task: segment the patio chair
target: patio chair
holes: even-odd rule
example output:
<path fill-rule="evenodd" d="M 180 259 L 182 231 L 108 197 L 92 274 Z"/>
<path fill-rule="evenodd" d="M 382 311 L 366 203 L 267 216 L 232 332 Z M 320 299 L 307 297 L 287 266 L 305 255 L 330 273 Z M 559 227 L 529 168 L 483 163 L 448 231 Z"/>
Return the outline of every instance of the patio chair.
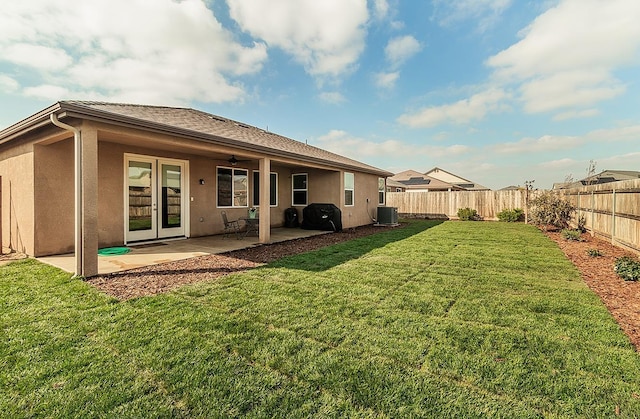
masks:
<path fill-rule="evenodd" d="M 229 221 L 227 216 L 226 211 L 222 211 L 221 214 L 223 220 L 224 226 L 224 234 L 223 238 L 228 238 L 231 233 L 235 234 L 237 239 L 241 238 L 239 231 L 240 231 L 239 220 L 235 220 Z"/>

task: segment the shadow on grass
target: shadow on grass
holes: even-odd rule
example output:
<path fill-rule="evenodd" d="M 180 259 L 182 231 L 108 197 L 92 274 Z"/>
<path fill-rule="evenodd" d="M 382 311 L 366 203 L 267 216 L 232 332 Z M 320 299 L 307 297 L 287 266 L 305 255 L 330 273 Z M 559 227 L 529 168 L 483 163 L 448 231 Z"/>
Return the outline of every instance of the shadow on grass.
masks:
<path fill-rule="evenodd" d="M 87 279 L 88 283 L 121 300 L 142 296 L 163 293 L 179 286 L 196 282 L 201 279 L 212 279 L 235 273 L 257 268 L 284 268 L 320 272 L 360 257 L 374 249 L 383 247 L 390 243 L 403 240 L 442 223 L 443 221 L 430 220 L 432 221 L 410 221 L 399 228 L 387 229 L 381 227 L 381 231 L 370 235 L 351 239 L 319 248 L 311 248 L 314 237 L 295 240 L 296 244 L 289 251 L 296 251 L 277 259 L 273 257 L 281 253 L 266 246 L 218 255 L 209 255 L 187 260 L 170 262 L 143 268 L 98 276 Z M 268 260 L 261 260 L 265 256 Z"/>
<path fill-rule="evenodd" d="M 268 264 L 268 268 L 277 268 L 282 267 L 286 268 L 316 272 L 324 271 L 348 261 L 356 259 L 364 255 L 377 248 L 383 247 L 390 243 L 400 241 L 443 223 L 441 220 L 430 220 L 428 221 L 414 221 L 410 222 L 404 227 L 381 232 L 321 248 L 316 250 L 295 255 L 287 256 Z"/>

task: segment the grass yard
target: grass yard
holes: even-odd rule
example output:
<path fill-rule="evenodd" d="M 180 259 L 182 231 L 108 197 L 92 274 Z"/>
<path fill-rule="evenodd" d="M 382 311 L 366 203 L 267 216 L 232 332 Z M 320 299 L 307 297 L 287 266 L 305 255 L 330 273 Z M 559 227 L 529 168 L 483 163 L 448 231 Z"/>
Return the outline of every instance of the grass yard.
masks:
<path fill-rule="evenodd" d="M 281 260 L 258 269 L 183 288 L 169 294 L 119 302 L 56 269 L 30 260 L 0 267 L 0 416 L 7 417 L 234 417 L 517 417 L 638 417 L 640 413 L 640 358 L 598 298 L 589 290 L 556 245 L 534 227 L 513 223 L 432 222 L 418 221 L 408 226 Z"/>

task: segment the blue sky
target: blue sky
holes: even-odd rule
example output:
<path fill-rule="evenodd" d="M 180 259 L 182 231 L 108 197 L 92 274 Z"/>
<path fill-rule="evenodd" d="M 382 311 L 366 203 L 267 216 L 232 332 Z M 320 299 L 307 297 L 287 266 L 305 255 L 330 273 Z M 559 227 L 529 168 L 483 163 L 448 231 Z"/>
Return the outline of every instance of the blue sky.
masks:
<path fill-rule="evenodd" d="M 547 188 L 571 175 L 575 180 L 585 177 L 591 159 L 596 162 L 596 172 L 608 169 L 640 171 L 640 0 L 429 0 L 420 1 L 380 0 L 95 0 L 79 2 L 31 0 L 4 2 L 0 14 L 0 127 L 12 124 L 60 100 L 73 99 L 191 107 L 245 122 L 395 172 L 412 169 L 424 172 L 436 166 L 495 189 L 534 180 L 537 188 Z"/>

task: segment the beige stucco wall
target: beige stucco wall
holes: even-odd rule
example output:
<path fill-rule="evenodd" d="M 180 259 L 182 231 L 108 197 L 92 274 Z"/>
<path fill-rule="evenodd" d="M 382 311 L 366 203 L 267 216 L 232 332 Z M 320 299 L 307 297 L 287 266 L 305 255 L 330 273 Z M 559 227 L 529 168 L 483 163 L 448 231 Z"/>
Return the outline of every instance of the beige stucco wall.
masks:
<path fill-rule="evenodd" d="M 326 171 L 315 169 L 308 170 L 295 170 L 291 173 L 308 173 L 308 203 L 332 203 L 341 209 L 343 228 L 348 228 L 370 224 L 377 215 L 378 197 L 378 176 L 360 172 L 349 172 L 354 174 L 355 187 L 354 192 L 354 206 L 346 206 L 344 200 L 344 171 Z M 304 206 L 298 206 L 300 217 Z M 291 194 L 290 185 L 288 194 Z"/>
<path fill-rule="evenodd" d="M 372 219 L 377 218 L 378 196 L 378 176 L 359 172 L 349 172 L 354 174 L 354 206 L 344 206 L 344 191 L 341 191 L 342 194 L 341 199 L 342 205 L 341 209 L 343 214 L 343 227 L 346 228 L 354 227 L 373 223 Z M 342 185 L 345 184 L 343 179 Z"/>
<path fill-rule="evenodd" d="M 74 252 L 74 160 L 73 139 L 70 133 L 58 134 L 39 144 L 32 145 L 39 138 L 32 138 L 18 146 L 0 148 L 0 175 L 2 179 L 2 245 L 37 256 Z M 160 137 L 164 143 L 162 149 L 151 148 L 157 138 L 149 133 L 138 143 L 139 132 L 120 129 L 108 135 L 104 135 L 105 126 L 86 124 L 82 128 L 98 134 L 97 228 L 99 248 L 124 244 L 125 179 L 124 162 L 126 153 L 144 156 L 188 161 L 188 191 L 187 204 L 191 219 L 186 232 L 192 237 L 218 234 L 224 231 L 219 209 L 216 205 L 216 167 L 221 166 L 228 167 L 228 160 L 211 157 L 222 154 L 218 148 L 208 149 L 204 144 L 190 152 L 179 152 L 184 140 Z M 376 216 L 378 176 L 355 172 L 355 206 L 344 206 L 343 171 L 307 167 L 302 163 L 271 160 L 271 172 L 278 172 L 278 205 L 271 208 L 271 226 L 276 227 L 284 225 L 284 210 L 292 206 L 291 176 L 295 173 L 308 173 L 308 203 L 333 203 L 342 210 L 344 228 L 372 223 L 371 218 Z M 240 163 L 235 167 L 248 169 L 250 185 L 253 181 L 253 171 L 258 169 L 258 160 L 254 158 Z M 225 208 L 230 218 L 247 217 L 247 208 Z M 249 206 L 253 205 L 253 188 L 249 189 Z M 301 218 L 303 206 L 298 206 L 297 210 Z"/>
<path fill-rule="evenodd" d="M 58 253 L 74 252 L 74 156 L 73 137 L 48 145 L 34 145 L 34 175 L 36 180 L 33 192 L 36 204 L 35 209 L 35 219 L 34 256 L 40 256 Z"/>
<path fill-rule="evenodd" d="M 364 223 L 368 224 L 372 223 L 372 218 L 377 218 L 377 207 L 380 206 L 378 202 L 378 184 L 379 176 L 375 176 L 367 174 L 361 173 L 356 176 L 361 179 L 356 181 L 356 203 L 359 209 L 356 220 L 360 223 Z"/>
<path fill-rule="evenodd" d="M 99 186 L 100 190 L 99 205 L 99 234 L 101 247 L 122 244 L 124 240 L 124 153 L 154 157 L 187 160 L 189 164 L 189 196 L 187 200 L 190 214 L 190 236 L 195 237 L 223 233 L 223 224 L 220 214 L 221 208 L 216 207 L 216 170 L 218 166 L 227 167 L 228 163 L 224 160 L 217 160 L 195 155 L 162 151 L 103 141 L 99 145 Z M 276 227 L 284 225 L 284 210 L 291 206 L 291 169 L 274 163 L 270 171 L 278 173 L 278 207 L 271 207 L 271 226 Z M 224 208 L 230 219 L 247 217 L 247 208 Z M 248 161 L 235 167 L 248 170 L 251 182 L 253 171 L 259 167 Z M 316 181 L 321 183 L 322 171 L 316 171 L 320 174 Z M 250 190 L 250 204 L 252 204 L 253 195 Z M 204 179 L 204 185 L 199 184 L 200 179 Z"/>
<path fill-rule="evenodd" d="M 2 246 L 17 251 L 33 255 L 34 251 L 34 197 L 33 193 L 34 181 L 34 163 L 33 146 L 29 144 L 23 144 L 12 148 L 4 147 L 0 150 L 0 175 L 2 179 L 2 222 Z"/>

